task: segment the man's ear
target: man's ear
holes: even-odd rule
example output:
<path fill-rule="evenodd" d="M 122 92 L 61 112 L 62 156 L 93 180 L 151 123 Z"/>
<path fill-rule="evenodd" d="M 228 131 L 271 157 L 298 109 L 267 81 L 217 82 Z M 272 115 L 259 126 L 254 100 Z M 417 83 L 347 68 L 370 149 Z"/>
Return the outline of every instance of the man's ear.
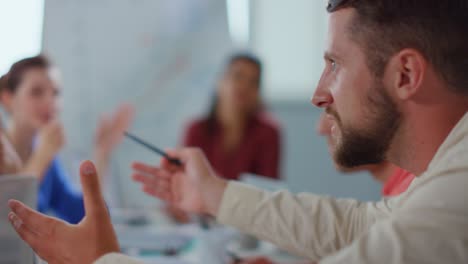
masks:
<path fill-rule="evenodd" d="M 418 93 L 421 88 L 427 69 L 427 62 L 423 55 L 418 51 L 414 49 L 405 49 L 392 56 L 387 65 L 385 73 L 385 81 L 387 85 L 391 89 L 390 93 L 391 93 L 401 100 L 408 100 Z"/>

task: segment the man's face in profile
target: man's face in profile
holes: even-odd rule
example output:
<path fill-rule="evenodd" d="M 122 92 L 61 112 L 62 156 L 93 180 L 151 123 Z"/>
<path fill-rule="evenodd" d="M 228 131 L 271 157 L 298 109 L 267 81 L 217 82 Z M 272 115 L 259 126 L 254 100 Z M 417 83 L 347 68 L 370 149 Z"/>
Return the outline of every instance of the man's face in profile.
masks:
<path fill-rule="evenodd" d="M 320 107 L 325 108 L 330 129 L 330 138 L 333 143 L 329 146 L 336 163 L 340 166 L 349 168 L 362 165 L 379 163 L 384 161 L 394 135 L 399 126 L 400 115 L 393 101 L 388 92 L 389 88 L 384 86 L 382 77 L 376 77 L 369 67 L 365 49 L 352 38 L 351 26 L 356 15 L 354 9 L 346 8 L 330 14 L 328 38 L 325 55 L 325 67 L 313 98 L 313 103 Z"/>

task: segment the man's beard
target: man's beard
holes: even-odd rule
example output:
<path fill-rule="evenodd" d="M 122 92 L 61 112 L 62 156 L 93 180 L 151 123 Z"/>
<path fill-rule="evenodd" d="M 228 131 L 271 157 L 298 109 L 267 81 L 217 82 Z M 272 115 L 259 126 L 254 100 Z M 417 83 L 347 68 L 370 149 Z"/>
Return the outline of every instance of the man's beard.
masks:
<path fill-rule="evenodd" d="M 401 122 L 401 115 L 392 99 L 386 92 L 382 83 L 376 83 L 368 96 L 368 109 L 365 123 L 369 124 L 367 128 L 357 129 L 353 127 L 344 125 L 341 121 L 337 113 L 327 108 L 328 113 L 334 115 L 341 132 L 341 140 L 337 141 L 334 156 L 335 162 L 340 166 L 347 168 L 352 168 L 363 165 L 374 164 L 380 163 L 384 161 L 388 150 Z"/>

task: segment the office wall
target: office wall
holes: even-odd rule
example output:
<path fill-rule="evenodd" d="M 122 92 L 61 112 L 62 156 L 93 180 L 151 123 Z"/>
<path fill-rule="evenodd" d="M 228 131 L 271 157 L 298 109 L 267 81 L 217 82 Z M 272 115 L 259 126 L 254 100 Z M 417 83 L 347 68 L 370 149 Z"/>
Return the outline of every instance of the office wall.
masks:
<path fill-rule="evenodd" d="M 266 65 L 265 77 L 267 96 L 275 100 L 299 100 L 310 95 L 314 85 L 319 79 L 323 66 L 323 59 L 327 22 L 326 1 L 296 0 L 292 1 L 276 0 L 250 0 L 252 21 L 251 28 L 251 47 L 265 59 Z"/>
<path fill-rule="evenodd" d="M 233 49 L 228 34 L 224 1 L 214 0 L 83 0 L 79 1 L 63 0 L 45 0 L 44 51 L 51 56 L 61 70 L 64 90 L 63 95 L 64 110 L 62 117 L 66 129 L 68 144 L 62 155 L 66 165 L 76 180 L 76 173 L 80 160 L 92 157 L 93 136 L 96 123 L 100 115 L 112 109 L 120 102 L 127 101 L 136 105 L 137 115 L 131 131 L 159 146 L 166 147 L 177 145 L 186 121 L 204 112 L 212 94 L 216 75 L 223 58 Z M 287 103 L 275 100 L 270 105 L 285 128 L 284 174 L 293 191 L 312 191 L 326 194 L 367 199 L 378 198 L 378 186 L 368 176 L 341 176 L 334 170 L 323 141 L 315 135 L 314 127 L 319 113 L 305 101 L 291 101 Z M 131 142 L 124 141 L 113 157 L 111 175 L 108 179 L 111 204 L 124 207 L 153 205 L 154 200 L 144 196 L 137 185 L 131 182 L 129 165 L 134 160 L 154 162 L 160 158 Z"/>

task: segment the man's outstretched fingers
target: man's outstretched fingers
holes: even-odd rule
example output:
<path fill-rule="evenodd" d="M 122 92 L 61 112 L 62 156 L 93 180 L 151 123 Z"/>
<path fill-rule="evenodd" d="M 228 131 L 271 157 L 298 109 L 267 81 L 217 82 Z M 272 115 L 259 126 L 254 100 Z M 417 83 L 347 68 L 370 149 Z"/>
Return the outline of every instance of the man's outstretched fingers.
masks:
<path fill-rule="evenodd" d="M 153 177 L 145 174 L 140 173 L 136 172 L 138 173 L 133 173 L 132 176 L 133 181 L 135 181 L 141 183 L 145 185 L 148 185 L 153 186 L 157 184 L 157 180 Z"/>
<path fill-rule="evenodd" d="M 139 162 L 135 162 L 132 164 L 132 168 L 136 171 L 140 173 L 148 174 L 156 177 L 163 178 L 169 178 L 170 176 L 170 174 L 163 170 L 162 170 L 159 168 L 152 166 Z"/>
<path fill-rule="evenodd" d="M 38 235 L 42 235 L 49 234 L 53 228 L 54 222 L 55 220 L 47 216 L 37 212 L 20 202 L 15 200 L 9 200 L 8 204 L 12 211 L 12 212 L 16 218 L 15 219 L 20 221 L 22 225 L 26 226 L 30 230 Z"/>
<path fill-rule="evenodd" d="M 22 239 L 23 240 L 35 250 L 37 249 L 41 242 L 41 240 L 38 234 L 34 232 L 33 232 L 25 225 L 23 220 L 16 215 L 15 213 L 11 212 L 8 214 L 8 218 L 10 222 L 14 229 L 17 233 Z"/>
<path fill-rule="evenodd" d="M 151 196 L 156 197 L 164 201 L 168 202 L 172 202 L 173 200 L 171 195 L 170 192 L 156 189 L 149 186 L 142 186 L 142 191 L 147 194 Z"/>

